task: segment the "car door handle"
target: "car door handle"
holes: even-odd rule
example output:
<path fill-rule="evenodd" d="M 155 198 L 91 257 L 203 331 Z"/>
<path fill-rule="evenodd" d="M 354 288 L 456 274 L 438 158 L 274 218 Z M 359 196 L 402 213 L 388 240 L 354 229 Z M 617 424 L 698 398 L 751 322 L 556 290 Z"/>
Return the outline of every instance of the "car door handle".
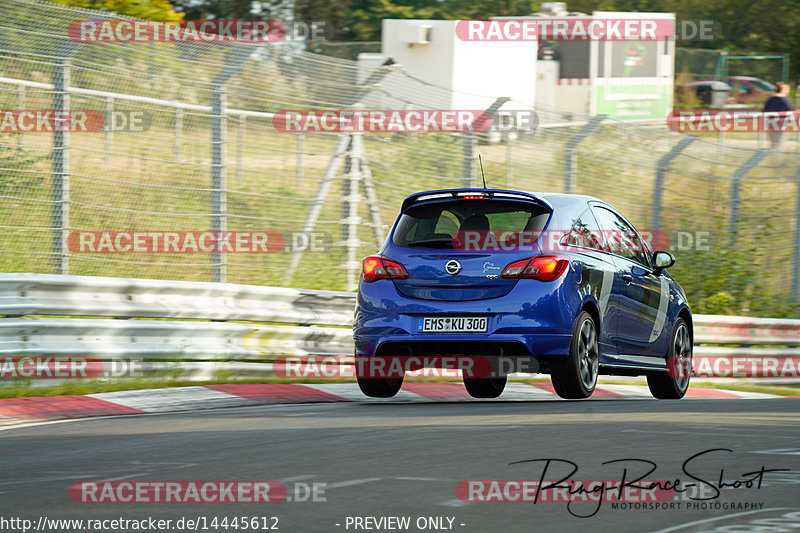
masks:
<path fill-rule="evenodd" d="M 630 284 L 633 280 L 633 278 L 631 274 L 623 274 L 621 277 L 621 278 L 626 284 Z"/>

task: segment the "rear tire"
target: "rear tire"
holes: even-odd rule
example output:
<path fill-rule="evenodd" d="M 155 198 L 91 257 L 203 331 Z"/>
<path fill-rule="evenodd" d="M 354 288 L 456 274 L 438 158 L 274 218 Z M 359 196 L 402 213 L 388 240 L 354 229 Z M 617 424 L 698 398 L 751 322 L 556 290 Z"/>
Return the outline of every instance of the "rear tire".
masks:
<path fill-rule="evenodd" d="M 586 311 L 581 311 L 575 324 L 569 355 L 566 359 L 552 365 L 551 372 L 551 379 L 555 391 L 560 397 L 568 399 L 582 399 L 590 397 L 596 386 L 599 367 L 599 346 L 597 332 L 597 327 L 591 315 Z"/>
<path fill-rule="evenodd" d="M 467 391 L 473 398 L 496 398 L 501 395 L 505 387 L 507 380 L 507 376 L 493 378 L 472 378 L 464 377 L 464 384 Z"/>
<path fill-rule="evenodd" d="M 692 343 L 687 324 L 683 318 L 677 318 L 666 358 L 667 371 L 648 374 L 647 379 L 649 389 L 655 398 L 662 399 L 682 399 L 688 389 L 692 368 Z"/>
<path fill-rule="evenodd" d="M 395 396 L 401 388 L 403 383 L 403 378 L 367 378 L 357 377 L 357 381 L 360 389 L 366 396 L 378 398 L 389 398 Z"/>

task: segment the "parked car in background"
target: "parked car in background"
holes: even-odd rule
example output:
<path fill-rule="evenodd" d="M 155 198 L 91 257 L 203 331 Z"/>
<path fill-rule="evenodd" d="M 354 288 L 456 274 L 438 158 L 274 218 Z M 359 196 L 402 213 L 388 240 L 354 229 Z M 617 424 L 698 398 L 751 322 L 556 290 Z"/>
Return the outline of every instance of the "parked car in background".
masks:
<path fill-rule="evenodd" d="M 708 86 L 716 82 L 723 82 L 730 86 L 730 96 L 727 104 L 732 104 L 745 105 L 755 107 L 760 107 L 777 89 L 774 84 L 765 80 L 759 78 L 748 76 L 732 76 L 715 80 L 706 80 L 694 82 L 699 87 Z"/>
<path fill-rule="evenodd" d="M 680 85 L 677 87 L 684 95 L 688 92 L 695 94 L 699 100 L 700 106 L 704 108 L 720 108 L 728 106 L 760 108 L 763 104 L 777 89 L 773 83 L 759 78 L 747 76 L 734 76 L 715 80 L 702 80 Z"/>
<path fill-rule="evenodd" d="M 698 98 L 700 107 L 714 109 L 723 107 L 729 104 L 732 97 L 731 95 L 733 90 L 731 85 L 722 81 L 707 80 L 703 81 L 698 81 L 678 86 L 678 90 L 683 97 L 693 94 Z"/>
<path fill-rule="evenodd" d="M 721 79 L 732 87 L 731 95 L 737 104 L 751 104 L 754 106 L 760 107 L 764 102 L 768 98 L 777 90 L 776 86 L 772 83 L 759 78 L 747 76 L 734 76 Z"/>

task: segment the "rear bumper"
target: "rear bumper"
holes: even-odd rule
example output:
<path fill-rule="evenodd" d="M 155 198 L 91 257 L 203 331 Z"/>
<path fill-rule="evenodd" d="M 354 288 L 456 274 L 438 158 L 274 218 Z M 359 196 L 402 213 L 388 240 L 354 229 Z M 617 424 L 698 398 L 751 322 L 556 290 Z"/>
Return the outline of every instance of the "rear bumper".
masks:
<path fill-rule="evenodd" d="M 515 343 L 524 347 L 528 355 L 535 357 L 567 356 L 571 339 L 571 334 L 537 334 L 503 335 L 447 334 L 441 334 L 419 335 L 406 333 L 389 335 L 355 335 L 356 355 L 367 356 L 375 355 L 386 343 L 424 344 L 426 348 L 434 343 L 444 345 L 444 348 L 434 348 L 427 351 L 423 348 L 414 348 L 414 353 L 426 352 L 422 355 L 451 355 L 455 354 L 472 355 L 488 355 L 487 345 Z M 383 350 L 385 355 L 405 355 L 397 350 Z M 449 348 L 458 344 L 464 346 L 463 350 Z"/>
<path fill-rule="evenodd" d="M 535 357 L 567 356 L 569 349 L 574 319 L 577 315 L 579 298 L 568 289 L 571 285 L 570 276 L 565 276 L 555 283 L 545 283 L 534 280 L 521 280 L 510 293 L 502 297 L 482 300 L 451 302 L 415 299 L 400 294 L 388 279 L 368 284 L 361 282 L 354 324 L 354 339 L 357 355 L 369 356 L 386 352 L 380 348 L 387 343 L 405 343 L 417 346 L 424 345 L 426 350 L 436 352 L 426 355 L 448 355 L 454 353 L 469 353 L 480 355 L 489 346 L 498 343 L 520 345 L 527 355 Z M 488 318 L 487 333 L 417 333 L 418 319 L 424 316 L 484 316 Z"/>

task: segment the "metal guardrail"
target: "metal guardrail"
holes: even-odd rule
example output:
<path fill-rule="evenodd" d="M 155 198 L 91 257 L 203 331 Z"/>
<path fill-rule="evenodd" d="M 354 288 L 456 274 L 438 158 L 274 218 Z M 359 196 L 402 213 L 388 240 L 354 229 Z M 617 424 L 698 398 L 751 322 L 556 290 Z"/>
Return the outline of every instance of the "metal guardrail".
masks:
<path fill-rule="evenodd" d="M 790 319 L 762 318 L 716 315 L 694 315 L 694 324 L 695 342 L 707 344 L 739 344 L 748 345 L 752 344 L 765 345 L 800 345 L 800 320 Z M 800 356 L 800 349 L 795 348 L 795 353 Z"/>
<path fill-rule="evenodd" d="M 694 370 L 697 377 L 742 378 L 766 378 L 776 382 L 800 382 L 800 320 L 713 315 L 694 315 Z"/>
<path fill-rule="evenodd" d="M 89 355 L 107 358 L 138 356 L 163 359 L 214 360 L 268 360 L 279 355 L 339 355 L 352 352 L 352 331 L 344 328 L 257 325 L 232 322 L 208 322 L 161 320 L 125 320 L 25 317 L 0 319 L 0 355 Z"/>
<path fill-rule="evenodd" d="M 90 355 L 108 358 L 138 356 L 154 359 L 222 360 L 269 360 L 279 355 L 336 355 L 353 353 L 351 327 L 356 295 L 350 293 L 200 282 L 30 274 L 0 274 L 0 327 L 0 355 Z"/>
<path fill-rule="evenodd" d="M 87 316 L 98 317 L 196 319 L 218 321 L 242 321 L 325 326 L 352 326 L 352 317 L 355 306 L 355 294 L 346 292 L 312 290 L 205 282 L 194 282 L 40 274 L 15 274 L 0 274 L 0 315 L 10 316 L 49 315 L 74 317 Z"/>
<path fill-rule="evenodd" d="M 0 274 L 0 341 L 0 356 L 89 356 L 107 360 L 136 356 L 150 361 L 150 368 L 166 368 L 170 361 L 183 361 L 186 368 L 204 368 L 204 376 L 214 369 L 255 372 L 253 362 L 268 363 L 281 356 L 306 357 L 329 356 L 346 363 L 353 353 L 351 325 L 355 302 L 354 293 L 214 283 L 33 274 Z M 800 320 L 708 315 L 694 315 L 695 370 L 700 377 L 768 377 L 794 380 L 800 377 Z"/>

